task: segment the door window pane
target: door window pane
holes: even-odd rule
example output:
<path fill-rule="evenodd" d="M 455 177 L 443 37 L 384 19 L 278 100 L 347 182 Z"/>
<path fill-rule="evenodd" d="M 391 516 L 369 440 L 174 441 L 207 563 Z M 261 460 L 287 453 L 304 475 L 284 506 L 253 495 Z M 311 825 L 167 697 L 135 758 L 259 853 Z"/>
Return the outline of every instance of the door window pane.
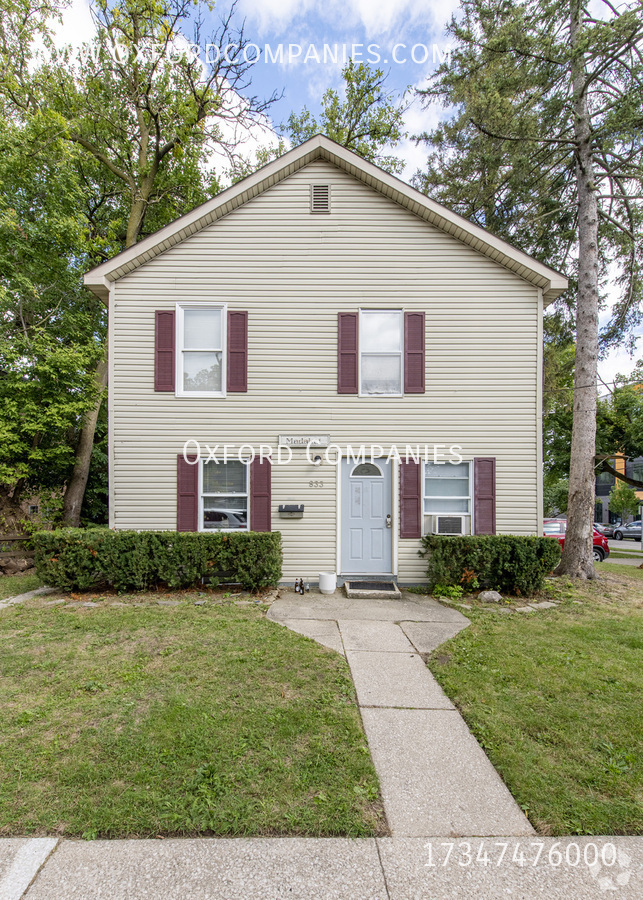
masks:
<path fill-rule="evenodd" d="M 351 473 L 351 477 L 382 477 L 382 472 L 377 465 L 369 463 L 363 463 L 356 466 Z"/>

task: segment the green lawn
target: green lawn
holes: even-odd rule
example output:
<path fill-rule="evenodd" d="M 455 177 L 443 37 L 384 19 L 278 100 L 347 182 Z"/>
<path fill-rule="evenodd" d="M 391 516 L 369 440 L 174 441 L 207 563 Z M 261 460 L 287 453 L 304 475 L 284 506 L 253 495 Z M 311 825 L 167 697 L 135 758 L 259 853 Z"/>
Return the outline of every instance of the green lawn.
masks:
<path fill-rule="evenodd" d="M 40 587 L 42 583 L 37 575 L 17 575 L 13 576 L 0 576 L 0 601 L 10 597 L 25 593 Z"/>
<path fill-rule="evenodd" d="M 581 588 L 551 578 L 548 594 L 563 601 L 558 608 L 527 614 L 503 614 L 467 609 L 472 625 L 434 652 L 428 665 L 457 706 L 539 834 L 643 834 L 643 731 L 641 723 L 643 688 L 643 570 L 609 564 L 598 566 L 602 578 Z"/>
<path fill-rule="evenodd" d="M 370 835 L 386 833 L 377 780 L 355 703 L 353 687 L 345 660 L 332 652 L 267 620 L 261 607 L 239 607 L 228 601 L 194 606 L 195 595 L 182 594 L 181 606 L 158 607 L 158 596 L 106 597 L 96 608 L 45 606 L 50 597 L 0 611 L 0 705 L 4 713 L 0 743 L 0 835 L 39 833 L 113 837 L 182 834 L 251 835 Z M 111 606 L 115 599 L 128 605 Z"/>

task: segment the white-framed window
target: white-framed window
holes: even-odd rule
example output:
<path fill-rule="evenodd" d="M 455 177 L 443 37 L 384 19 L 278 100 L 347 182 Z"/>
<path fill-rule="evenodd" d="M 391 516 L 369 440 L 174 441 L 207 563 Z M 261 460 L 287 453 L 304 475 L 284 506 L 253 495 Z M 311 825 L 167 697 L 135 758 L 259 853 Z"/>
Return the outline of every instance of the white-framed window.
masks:
<path fill-rule="evenodd" d="M 176 391 L 177 396 L 198 397 L 226 396 L 226 308 L 222 305 L 179 303 L 176 307 L 177 318 Z"/>
<path fill-rule="evenodd" d="M 249 466 L 237 460 L 222 461 L 200 460 L 200 488 L 199 531 L 224 530 L 249 530 Z"/>
<path fill-rule="evenodd" d="M 425 462 L 423 474 L 423 505 L 425 529 L 425 533 L 430 531 L 431 517 L 438 515 L 452 515 L 471 516 L 472 503 L 471 462 L 464 461 L 456 464 L 448 462 L 440 464 Z"/>
<path fill-rule="evenodd" d="M 402 310 L 360 310 L 359 321 L 359 396 L 403 396 L 403 383 L 404 319 Z"/>

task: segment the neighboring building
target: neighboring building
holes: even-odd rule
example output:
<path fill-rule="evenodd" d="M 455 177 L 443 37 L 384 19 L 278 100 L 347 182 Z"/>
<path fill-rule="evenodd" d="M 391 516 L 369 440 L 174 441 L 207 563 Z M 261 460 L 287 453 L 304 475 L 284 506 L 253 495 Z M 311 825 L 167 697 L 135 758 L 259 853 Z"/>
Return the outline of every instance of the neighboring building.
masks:
<path fill-rule="evenodd" d="M 616 482 L 616 477 L 608 472 L 597 473 L 595 492 L 596 496 L 595 505 L 595 521 L 614 524 L 620 521 L 620 515 L 609 510 L 609 495 Z M 634 459 L 626 459 L 622 456 L 617 456 L 610 460 L 610 464 L 619 472 L 632 479 L 643 481 L 643 457 L 638 457 Z M 635 491 L 643 506 L 643 490 Z M 629 516 L 628 520 L 635 517 Z"/>
<path fill-rule="evenodd" d="M 395 575 L 402 584 L 422 581 L 426 566 L 418 556 L 420 534 L 431 530 L 523 534 L 542 534 L 541 374 L 543 308 L 568 286 L 566 278 L 327 139 L 317 136 L 86 275 L 86 284 L 109 305 L 110 526 L 119 529 L 271 529 L 283 532 L 285 582 L 300 576 L 313 582 L 325 570 L 345 575 Z M 221 459 L 224 445 L 271 448 L 274 462 L 213 462 L 206 445 Z M 206 458 L 193 465 L 182 456 L 186 441 L 198 442 Z M 279 441 L 293 450 L 290 465 L 276 464 Z M 347 459 L 346 452 L 365 445 L 365 461 Z M 457 466 L 444 461 L 456 444 L 463 459 Z M 416 458 L 404 459 L 407 444 Z M 326 463 L 340 454 L 339 466 Z"/>

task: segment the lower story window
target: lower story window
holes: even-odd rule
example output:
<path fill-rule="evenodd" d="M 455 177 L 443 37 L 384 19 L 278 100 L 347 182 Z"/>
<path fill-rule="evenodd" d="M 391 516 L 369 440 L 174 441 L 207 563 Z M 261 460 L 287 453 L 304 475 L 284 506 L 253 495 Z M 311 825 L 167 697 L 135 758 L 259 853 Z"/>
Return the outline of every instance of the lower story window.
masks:
<path fill-rule="evenodd" d="M 248 530 L 248 466 L 237 460 L 216 463 L 210 460 L 202 462 L 201 495 L 201 530 Z"/>
<path fill-rule="evenodd" d="M 470 463 L 466 462 L 455 464 L 447 462 L 443 464 L 425 463 L 424 468 L 424 496 L 423 501 L 424 507 L 425 533 L 433 531 L 433 516 L 471 516 L 471 498 Z"/>

